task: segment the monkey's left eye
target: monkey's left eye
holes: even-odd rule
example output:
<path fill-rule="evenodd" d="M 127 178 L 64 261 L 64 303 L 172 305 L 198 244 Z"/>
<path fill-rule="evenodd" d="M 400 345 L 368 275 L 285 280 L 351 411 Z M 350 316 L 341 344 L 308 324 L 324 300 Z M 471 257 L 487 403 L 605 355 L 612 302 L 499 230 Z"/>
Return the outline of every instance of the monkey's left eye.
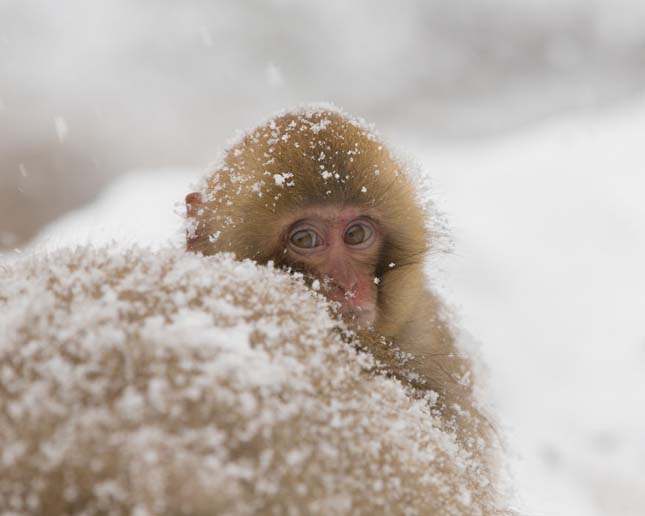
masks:
<path fill-rule="evenodd" d="M 289 240 L 291 244 L 298 248 L 303 249 L 312 249 L 319 246 L 321 244 L 321 240 L 318 235 L 314 230 L 310 229 L 301 229 L 303 230 L 298 230 L 291 234 Z"/>
<path fill-rule="evenodd" d="M 367 224 L 363 223 L 357 223 L 352 225 L 345 231 L 344 240 L 346 244 L 351 245 L 357 245 L 362 244 L 368 241 L 372 237 L 373 231 L 371 227 Z"/>

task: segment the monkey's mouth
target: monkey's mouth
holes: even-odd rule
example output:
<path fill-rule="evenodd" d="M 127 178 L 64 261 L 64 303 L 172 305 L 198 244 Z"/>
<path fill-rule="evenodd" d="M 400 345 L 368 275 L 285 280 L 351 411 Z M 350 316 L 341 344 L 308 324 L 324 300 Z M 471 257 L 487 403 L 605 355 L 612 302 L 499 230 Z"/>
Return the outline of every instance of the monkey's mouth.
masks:
<path fill-rule="evenodd" d="M 375 300 L 372 300 L 370 295 L 362 291 L 351 290 L 347 291 L 336 284 L 330 278 L 326 278 L 320 281 L 313 277 L 312 285 L 314 289 L 324 295 L 332 304 L 334 312 L 341 316 L 346 323 L 365 329 L 373 327 L 376 321 L 377 312 Z"/>
<path fill-rule="evenodd" d="M 355 324 L 363 328 L 371 328 L 376 321 L 376 312 L 373 308 L 356 307 L 352 307 L 347 310 L 341 310 L 341 313 L 345 321 Z"/>
<path fill-rule="evenodd" d="M 376 319 L 376 308 L 372 304 L 360 305 L 338 302 L 338 312 L 342 317 L 345 322 L 366 329 L 374 326 Z"/>

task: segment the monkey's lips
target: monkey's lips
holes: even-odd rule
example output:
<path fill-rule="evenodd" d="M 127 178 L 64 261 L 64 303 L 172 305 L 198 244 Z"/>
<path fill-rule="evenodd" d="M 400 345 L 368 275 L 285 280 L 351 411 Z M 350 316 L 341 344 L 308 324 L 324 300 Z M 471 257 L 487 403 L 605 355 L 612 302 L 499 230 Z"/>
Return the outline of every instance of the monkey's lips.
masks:
<path fill-rule="evenodd" d="M 348 296 L 341 297 L 339 296 L 327 296 L 333 301 L 337 303 L 337 311 L 346 322 L 357 325 L 364 328 L 370 327 L 374 325 L 376 320 L 376 304 L 372 300 L 360 299 L 356 297 Z"/>
<path fill-rule="evenodd" d="M 372 327 L 375 323 L 377 314 L 376 303 L 376 293 L 372 285 L 367 282 L 360 283 L 353 289 L 348 291 L 331 282 L 327 282 L 321 285 L 321 293 L 334 303 L 336 311 L 346 322 L 364 328 Z"/>

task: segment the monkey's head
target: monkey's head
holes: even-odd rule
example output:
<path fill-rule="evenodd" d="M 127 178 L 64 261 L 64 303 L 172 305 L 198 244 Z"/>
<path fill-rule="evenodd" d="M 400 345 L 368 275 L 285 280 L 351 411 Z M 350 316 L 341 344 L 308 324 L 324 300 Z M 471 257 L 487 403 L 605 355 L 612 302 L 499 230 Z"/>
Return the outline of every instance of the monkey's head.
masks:
<path fill-rule="evenodd" d="M 306 108 L 277 116 L 245 135 L 228 149 L 221 161 L 208 176 L 202 189 L 187 196 L 188 250 L 209 254 L 225 251 L 263 263 L 270 262 L 303 272 L 322 293 L 339 304 L 346 319 L 373 326 L 384 335 L 395 335 L 405 322 L 423 288 L 422 262 L 428 248 L 428 237 L 424 212 L 418 203 L 409 179 L 385 146 L 364 123 L 349 117 L 332 106 Z"/>

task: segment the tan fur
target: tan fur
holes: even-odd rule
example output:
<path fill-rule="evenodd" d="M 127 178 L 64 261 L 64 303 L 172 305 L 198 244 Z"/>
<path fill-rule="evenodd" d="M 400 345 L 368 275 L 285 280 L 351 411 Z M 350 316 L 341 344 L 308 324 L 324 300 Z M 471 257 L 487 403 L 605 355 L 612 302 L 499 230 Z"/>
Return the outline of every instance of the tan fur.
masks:
<path fill-rule="evenodd" d="M 379 367 L 368 357 L 346 344 L 337 323 L 326 314 L 326 304 L 292 276 L 222 255 L 207 257 L 176 251 L 152 252 L 138 248 L 117 255 L 105 250 L 79 249 L 37 259 L 28 257 L 0 269 L 0 438 L 0 511 L 16 515 L 270 515 L 353 515 L 486 516 L 499 513 L 488 474 L 479 461 L 443 423 L 435 402 L 416 399 L 397 382 L 373 371 Z M 384 342 L 375 340 L 373 350 L 386 358 L 394 353 Z"/>

